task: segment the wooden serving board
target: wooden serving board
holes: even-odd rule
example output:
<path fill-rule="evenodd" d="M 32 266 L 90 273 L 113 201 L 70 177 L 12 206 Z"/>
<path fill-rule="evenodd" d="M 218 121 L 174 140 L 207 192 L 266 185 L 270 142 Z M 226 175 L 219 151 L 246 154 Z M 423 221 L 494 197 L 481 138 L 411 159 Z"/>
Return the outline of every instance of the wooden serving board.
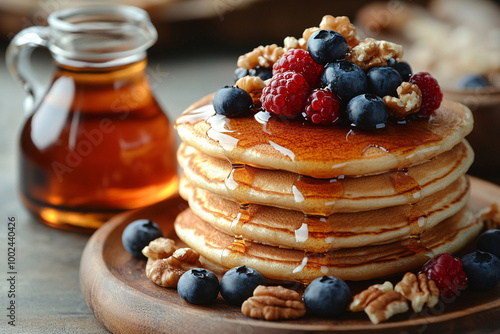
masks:
<path fill-rule="evenodd" d="M 243 315 L 239 308 L 226 304 L 220 296 L 213 304 L 206 306 L 197 306 L 186 303 L 178 295 L 175 289 L 162 288 L 151 282 L 144 274 L 145 261 L 136 260 L 124 250 L 121 241 L 122 232 L 126 225 L 132 221 L 141 218 L 151 219 L 158 223 L 166 236 L 175 236 L 172 225 L 177 213 L 188 206 L 181 198 L 176 197 L 144 209 L 125 213 L 115 217 L 94 233 L 87 244 L 82 256 L 80 270 L 80 279 L 83 295 L 89 307 L 100 322 L 113 333 L 248 333 L 299 333 L 310 332 L 349 333 L 446 333 L 485 332 L 500 331 L 500 284 L 492 291 L 481 292 L 465 291 L 455 301 L 446 303 L 441 301 L 434 309 L 425 309 L 419 314 L 409 312 L 395 316 L 385 323 L 373 325 L 364 312 L 356 313 L 347 312 L 339 319 L 322 319 L 308 315 L 302 319 L 272 322 L 252 319 Z M 477 207 L 485 207 L 494 202 L 500 204 L 500 187 L 476 178 L 471 178 L 472 182 L 471 204 Z M 354 283 L 348 282 L 354 294 L 372 282 Z"/>

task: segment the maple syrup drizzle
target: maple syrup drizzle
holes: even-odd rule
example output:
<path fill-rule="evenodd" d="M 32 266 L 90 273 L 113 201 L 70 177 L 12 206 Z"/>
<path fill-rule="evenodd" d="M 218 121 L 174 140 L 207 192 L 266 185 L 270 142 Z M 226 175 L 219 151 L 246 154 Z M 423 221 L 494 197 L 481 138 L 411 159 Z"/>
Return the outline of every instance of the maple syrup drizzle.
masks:
<path fill-rule="evenodd" d="M 249 221 L 250 217 L 249 208 L 249 204 L 244 204 L 246 205 L 240 205 L 239 211 L 236 217 L 232 222 L 230 227 L 231 231 L 235 237 L 236 238 L 242 238 L 243 233 L 243 225 L 247 223 Z"/>
<path fill-rule="evenodd" d="M 343 171 L 350 161 L 363 159 L 369 147 L 378 148 L 379 152 L 385 153 L 393 156 L 404 164 L 407 157 L 422 152 L 418 151 L 412 153 L 415 147 L 421 147 L 441 141 L 442 137 L 433 132 L 433 128 L 439 126 L 422 119 L 412 121 L 407 124 L 398 124 L 388 123 L 385 128 L 374 131 L 364 131 L 354 130 L 347 126 L 318 126 L 294 120 L 281 119 L 263 110 L 256 110 L 255 114 L 251 116 L 229 118 L 222 115 L 215 115 L 212 104 L 208 104 L 197 109 L 189 110 L 177 119 L 176 125 L 189 124 L 205 121 L 211 126 L 206 135 L 216 141 L 224 148 L 229 159 L 233 160 L 231 149 L 235 147 L 241 148 L 240 152 L 255 149 L 272 150 L 278 152 L 283 158 L 298 162 L 304 161 L 319 162 L 323 163 L 326 169 L 331 170 L 332 176 L 345 175 Z M 434 150 L 438 149 L 437 145 L 431 145 L 422 150 Z M 308 175 L 305 171 L 297 169 L 291 172 Z"/>
<path fill-rule="evenodd" d="M 299 207 L 304 214 L 316 216 L 329 216 L 332 212 L 338 199 L 344 197 L 344 187 L 342 181 L 345 176 L 340 176 L 336 178 L 324 179 L 318 179 L 299 174 L 292 186 L 292 193 L 294 194 L 294 198 Z M 329 200 L 324 202 L 320 205 L 313 208 L 307 205 L 307 199 L 313 199 L 316 198 L 329 198 Z"/>
<path fill-rule="evenodd" d="M 422 188 L 414 178 L 409 173 L 407 167 L 391 174 L 394 188 L 398 194 L 402 194 L 406 197 L 408 202 L 407 206 L 408 210 L 406 215 L 408 218 L 409 234 L 408 238 L 405 242 L 406 247 L 413 253 L 427 253 L 432 254 L 432 250 L 421 242 L 421 235 L 425 230 L 427 222 L 427 215 L 419 208 L 418 203 L 422 197 Z"/>
<path fill-rule="evenodd" d="M 174 125 L 177 129 L 178 124 L 193 124 L 197 123 L 201 121 L 205 121 L 211 116 L 215 115 L 215 110 L 211 104 L 207 104 L 198 108 L 187 111 L 179 116 L 176 120 Z"/>
<path fill-rule="evenodd" d="M 246 164 L 231 164 L 232 168 L 229 174 L 225 180 L 225 186 L 231 198 L 239 204 L 239 210 L 237 215 L 231 223 L 230 229 L 234 237 L 233 242 L 224 249 L 221 255 L 221 263 L 223 266 L 230 267 L 231 259 L 236 257 L 240 254 L 244 254 L 246 251 L 246 244 L 243 235 L 244 224 L 246 224 L 250 219 L 250 205 L 246 196 L 249 187 L 253 182 L 253 175 L 249 173 Z"/>
<path fill-rule="evenodd" d="M 347 127 L 321 127 L 290 120 L 279 119 L 262 110 L 258 111 L 251 117 L 228 118 L 214 113 L 213 106 L 209 104 L 196 109 L 190 110 L 177 119 L 176 126 L 186 123 L 193 124 L 205 120 L 210 126 L 206 134 L 211 139 L 219 143 L 232 165 L 231 171 L 225 181 L 229 195 L 240 205 L 239 213 L 231 224 L 231 231 L 234 235 L 234 241 L 222 251 L 221 264 L 227 267 L 246 251 L 245 241 L 242 236 L 242 227 L 250 218 L 246 194 L 253 181 L 246 165 L 236 162 L 232 154 L 234 148 L 251 149 L 259 146 L 279 152 L 284 158 L 293 161 L 326 161 L 337 178 L 314 178 L 306 175 L 300 170 L 293 170 L 299 175 L 291 187 L 296 202 L 304 214 L 303 222 L 295 232 L 296 242 L 299 244 L 307 240 L 313 231 L 323 233 L 328 244 L 334 242 L 333 226 L 327 222 L 327 217 L 334 211 L 337 200 L 344 195 L 342 170 L 350 160 L 358 160 L 369 154 L 372 148 L 395 156 L 400 162 L 401 170 L 389 175 L 396 192 L 407 197 L 410 234 L 406 243 L 409 250 L 415 253 L 430 252 L 420 241 L 420 235 L 424 231 L 427 217 L 414 206 L 421 198 L 421 187 L 404 167 L 408 165 L 407 160 L 409 151 L 415 147 L 439 141 L 443 138 L 432 132 L 432 127 L 438 126 L 422 120 L 413 121 L 408 124 L 396 124 L 388 123 L 386 127 L 375 132 L 355 131 Z M 300 273 L 307 266 L 321 264 L 321 271 L 326 274 L 329 270 L 328 266 L 321 263 L 327 253 L 314 253 L 305 251 L 302 262 L 293 270 L 292 274 Z M 319 207 L 307 207 L 307 199 L 315 198 L 331 198 Z M 428 150 L 437 150 L 437 146 L 431 146 Z"/>

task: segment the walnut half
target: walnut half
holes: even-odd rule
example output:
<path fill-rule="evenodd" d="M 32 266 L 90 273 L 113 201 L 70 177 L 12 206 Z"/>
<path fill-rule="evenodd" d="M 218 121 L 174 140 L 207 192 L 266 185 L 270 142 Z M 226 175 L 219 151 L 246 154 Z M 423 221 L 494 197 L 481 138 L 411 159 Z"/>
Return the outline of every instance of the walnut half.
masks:
<path fill-rule="evenodd" d="M 411 302 L 412 308 L 417 313 L 421 311 L 425 305 L 430 308 L 434 307 L 438 303 L 440 292 L 434 281 L 428 280 L 425 274 L 421 274 L 417 277 L 414 273 L 407 272 L 403 278 L 395 287 L 395 291 L 400 293 Z"/>
<path fill-rule="evenodd" d="M 262 46 L 262 45 L 247 53 L 239 57 L 237 62 L 237 66 L 242 68 L 251 69 L 259 66 L 267 68 L 271 68 L 273 65 L 285 52 L 283 48 L 278 46 L 275 43 L 270 45 Z"/>
<path fill-rule="evenodd" d="M 422 100 L 422 95 L 421 91 L 417 85 L 407 82 L 402 82 L 400 86 L 397 88 L 398 98 L 390 96 L 382 97 L 388 109 L 390 115 L 397 119 L 402 120 L 407 116 L 415 113 L 419 111 L 421 106 Z"/>
<path fill-rule="evenodd" d="M 239 79 L 235 84 L 235 86 L 240 88 L 244 90 L 249 93 L 252 99 L 254 106 L 260 106 L 260 99 L 262 91 L 266 84 L 260 77 L 254 76 L 246 76 Z"/>
<path fill-rule="evenodd" d="M 199 260 L 199 254 L 189 248 L 179 248 L 170 257 L 156 260 L 148 259 L 146 266 L 146 276 L 157 285 L 165 287 L 176 287 L 181 276 L 187 271 L 193 268 L 200 267 L 201 263 Z"/>
<path fill-rule="evenodd" d="M 386 282 L 383 284 L 371 285 L 369 288 L 354 296 L 352 301 L 349 307 L 351 311 L 356 312 L 364 310 L 369 317 L 373 324 L 377 324 L 387 320 L 395 314 L 407 312 L 409 308 L 406 298 L 399 293 L 393 290 L 393 286 L 390 282 Z"/>
<path fill-rule="evenodd" d="M 146 246 L 141 252 L 149 259 L 156 260 L 170 257 L 175 251 L 177 249 L 175 245 L 175 241 L 171 239 L 161 237 L 154 240 L 150 242 L 148 246 Z"/>
<path fill-rule="evenodd" d="M 333 30 L 339 33 L 344 36 L 347 42 L 349 47 L 353 47 L 359 44 L 359 40 L 357 36 L 357 32 L 355 27 L 350 21 L 348 17 L 344 16 L 339 16 L 335 17 L 331 15 L 324 15 L 319 26 L 320 29 L 326 29 Z"/>
<path fill-rule="evenodd" d="M 300 294 L 295 291 L 279 286 L 271 286 L 269 287 L 260 285 L 254 291 L 253 296 L 246 300 L 241 307 L 242 313 L 253 318 L 263 318 L 267 320 L 290 319 L 300 318 L 306 314 L 306 309 L 301 297 Z"/>
<path fill-rule="evenodd" d="M 399 293 L 395 291 L 390 291 L 383 294 L 374 300 L 365 308 L 365 312 L 369 317 L 372 323 L 377 324 L 387 320 L 395 314 L 407 312 L 409 309 L 408 304 L 406 298 Z"/>
<path fill-rule="evenodd" d="M 359 312 L 364 310 L 367 305 L 377 298 L 383 294 L 387 292 L 393 291 L 393 286 L 391 282 L 387 281 L 383 284 L 378 284 L 370 286 L 369 288 L 354 296 L 353 300 L 349 306 L 349 309 L 353 312 Z"/>
<path fill-rule="evenodd" d="M 398 59 L 402 57 L 403 53 L 403 46 L 390 42 L 382 40 L 376 40 L 372 38 L 366 38 L 357 45 L 353 47 L 347 58 L 349 60 L 365 70 L 378 66 L 387 66 L 387 59 L 393 58 Z"/>

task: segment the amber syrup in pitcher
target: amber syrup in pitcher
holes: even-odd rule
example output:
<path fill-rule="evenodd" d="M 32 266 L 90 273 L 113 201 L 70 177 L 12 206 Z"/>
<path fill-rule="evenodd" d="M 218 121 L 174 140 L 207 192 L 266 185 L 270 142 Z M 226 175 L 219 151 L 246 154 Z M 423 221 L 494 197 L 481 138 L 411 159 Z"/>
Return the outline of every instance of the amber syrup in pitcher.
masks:
<path fill-rule="evenodd" d="M 32 213 L 46 224 L 61 228 L 77 230 L 95 229 L 115 214 L 124 210 L 142 207 L 161 201 L 177 191 L 176 139 L 168 119 L 153 96 L 146 72 L 146 58 L 133 63 L 109 68 L 74 67 L 58 64 L 53 81 L 48 91 L 27 120 L 21 134 L 20 175 L 20 185 L 23 202 Z"/>

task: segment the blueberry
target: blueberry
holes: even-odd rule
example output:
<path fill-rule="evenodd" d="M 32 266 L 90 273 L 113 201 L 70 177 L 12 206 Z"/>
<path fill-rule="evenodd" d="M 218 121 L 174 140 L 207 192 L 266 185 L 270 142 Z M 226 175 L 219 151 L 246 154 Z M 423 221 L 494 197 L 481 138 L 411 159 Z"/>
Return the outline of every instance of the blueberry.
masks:
<path fill-rule="evenodd" d="M 346 102 L 355 96 L 365 93 L 367 89 L 367 78 L 365 73 L 360 67 L 353 63 L 348 61 L 333 63 L 328 64 L 324 67 L 324 71 L 321 78 L 323 85 L 328 87 L 332 91 L 340 98 Z"/>
<path fill-rule="evenodd" d="M 259 66 L 256 66 L 256 67 L 249 70 L 249 74 L 248 75 L 256 77 L 260 77 L 264 81 L 271 78 L 272 76 L 272 68 L 267 68 Z"/>
<path fill-rule="evenodd" d="M 249 75 L 249 70 L 244 68 L 239 67 L 235 69 L 234 74 L 234 80 L 235 82 L 239 80 L 239 79 L 244 77 L 248 75 Z"/>
<path fill-rule="evenodd" d="M 398 71 L 391 67 L 382 66 L 380 67 L 374 67 L 370 69 L 367 73 L 368 92 L 376 95 L 380 97 L 383 97 L 387 95 L 393 96 L 397 96 L 396 90 L 403 81 Z"/>
<path fill-rule="evenodd" d="M 304 292 L 303 297 L 306 308 L 312 313 L 321 317 L 336 317 L 341 315 L 345 311 L 351 300 L 351 295 L 349 287 L 344 281 L 332 276 L 323 276 L 312 281 L 307 287 Z"/>
<path fill-rule="evenodd" d="M 221 295 L 228 303 L 239 306 L 247 299 L 253 295 L 253 292 L 258 285 L 267 285 L 265 277 L 257 270 L 243 266 L 239 266 L 231 269 L 225 273 L 221 280 L 220 285 Z"/>
<path fill-rule="evenodd" d="M 339 33 L 333 30 L 320 30 L 313 33 L 309 38 L 307 44 L 307 49 L 315 62 L 319 64 L 324 65 L 331 62 L 335 62 L 344 59 L 348 48 L 346 39 Z"/>
<path fill-rule="evenodd" d="M 477 75 L 467 75 L 460 80 L 458 84 L 460 88 L 481 88 L 490 86 L 490 83 L 484 77 Z"/>
<path fill-rule="evenodd" d="M 179 279 L 177 287 L 178 294 L 186 301 L 192 304 L 201 305 L 213 302 L 217 297 L 219 293 L 219 282 L 217 276 L 212 272 L 206 269 L 200 268 L 194 268 L 184 273 Z"/>
<path fill-rule="evenodd" d="M 348 118 L 351 123 L 351 126 L 358 127 L 363 129 L 384 128 L 388 118 L 388 112 L 384 101 L 378 96 L 371 94 L 362 94 L 352 99 L 348 104 L 346 109 Z"/>
<path fill-rule="evenodd" d="M 465 255 L 462 259 L 463 265 L 463 269 L 468 279 L 468 287 L 477 290 L 488 290 L 494 288 L 500 280 L 500 260 L 494 255 L 490 253 L 481 251 L 477 251 Z"/>
<path fill-rule="evenodd" d="M 403 81 L 408 81 L 410 78 L 412 74 L 412 70 L 410 66 L 407 62 L 401 61 L 402 62 L 397 62 L 394 58 L 390 58 L 387 62 L 387 66 L 391 67 L 398 71 Z"/>
<path fill-rule="evenodd" d="M 477 242 L 477 248 L 482 251 L 491 253 L 500 259 L 500 229 L 493 229 L 485 232 L 480 235 Z"/>
<path fill-rule="evenodd" d="M 238 87 L 230 86 L 225 86 L 217 91 L 213 99 L 213 103 L 216 113 L 224 115 L 229 117 L 233 116 L 237 116 L 248 111 L 252 107 L 253 103 L 251 96 L 244 90 Z"/>
<path fill-rule="evenodd" d="M 142 249 L 148 245 L 152 241 L 160 237 L 163 237 L 163 233 L 157 224 L 150 220 L 146 219 L 141 219 L 132 222 L 128 225 L 127 225 L 122 234 L 122 243 L 125 249 L 131 254 L 135 257 L 139 259 L 143 259 L 147 258 L 142 254 Z"/>

